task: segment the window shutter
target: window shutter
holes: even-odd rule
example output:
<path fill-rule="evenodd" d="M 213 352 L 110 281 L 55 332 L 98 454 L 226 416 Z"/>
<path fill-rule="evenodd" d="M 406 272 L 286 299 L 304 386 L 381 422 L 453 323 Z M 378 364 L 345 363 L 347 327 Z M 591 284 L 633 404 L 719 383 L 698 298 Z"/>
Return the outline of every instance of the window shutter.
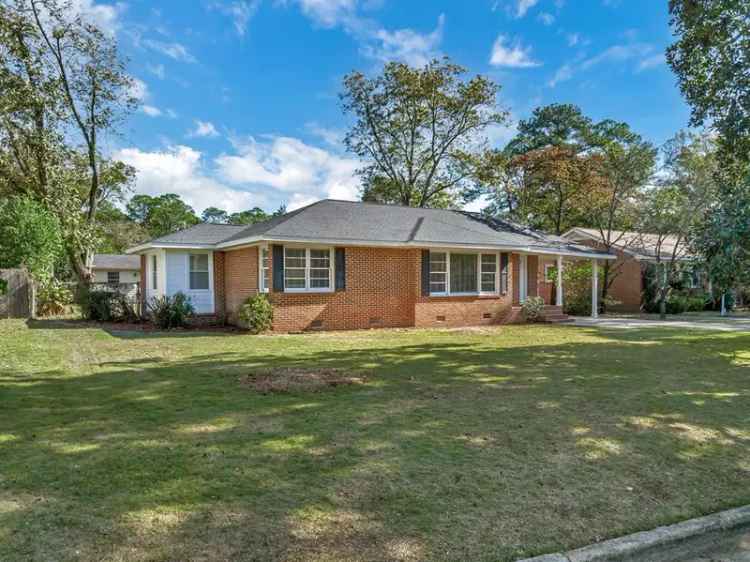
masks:
<path fill-rule="evenodd" d="M 346 288 L 346 271 L 345 248 L 335 248 L 335 291 L 344 291 Z"/>
<path fill-rule="evenodd" d="M 421 282 L 422 296 L 429 296 L 430 292 L 430 254 L 429 250 L 423 250 L 422 253 L 421 276 Z"/>
<path fill-rule="evenodd" d="M 508 290 L 508 279 L 509 253 L 501 253 L 500 272 L 500 289 L 502 294 L 507 294 Z"/>
<path fill-rule="evenodd" d="M 272 245 L 273 287 L 273 292 L 284 292 L 284 247 L 281 245 Z"/>

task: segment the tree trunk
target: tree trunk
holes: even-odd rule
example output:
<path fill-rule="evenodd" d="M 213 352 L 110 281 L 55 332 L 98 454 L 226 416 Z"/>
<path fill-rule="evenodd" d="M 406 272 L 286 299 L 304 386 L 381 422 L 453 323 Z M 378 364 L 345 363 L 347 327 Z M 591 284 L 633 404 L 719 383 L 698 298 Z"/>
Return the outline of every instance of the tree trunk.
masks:
<path fill-rule="evenodd" d="M 605 260 L 603 268 L 602 284 L 601 293 L 601 297 L 599 305 L 601 309 L 602 313 L 606 313 L 606 297 L 608 296 L 610 265 L 609 261 Z"/>
<path fill-rule="evenodd" d="M 660 319 L 666 319 L 666 303 L 668 289 L 667 282 L 667 268 L 665 262 L 662 266 L 662 279 L 660 293 L 660 304 L 659 308 L 660 314 Z"/>

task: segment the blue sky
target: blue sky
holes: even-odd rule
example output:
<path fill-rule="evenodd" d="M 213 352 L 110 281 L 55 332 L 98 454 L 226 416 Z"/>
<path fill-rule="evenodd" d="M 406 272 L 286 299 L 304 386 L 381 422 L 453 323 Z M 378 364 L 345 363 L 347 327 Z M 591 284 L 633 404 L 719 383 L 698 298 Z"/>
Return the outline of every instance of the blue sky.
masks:
<path fill-rule="evenodd" d="M 646 138 L 659 145 L 687 124 L 688 112 L 663 57 L 671 38 L 666 1 L 646 0 L 254 0 L 199 0 L 160 2 L 129 0 L 116 4 L 79 0 L 80 5 L 116 34 L 137 83 L 136 92 L 143 104 L 107 147 L 112 154 L 138 168 L 137 192 L 153 194 L 172 192 L 179 194 L 199 212 L 210 204 L 234 211 L 257 206 L 272 210 L 285 202 L 290 209 L 324 197 L 357 199 L 356 160 L 342 149 L 341 138 L 348 124 L 340 110 L 337 97 L 344 74 L 354 69 L 375 74 L 387 59 L 422 64 L 433 56 L 447 55 L 473 73 L 487 74 L 502 86 L 499 102 L 510 111 L 514 121 L 527 117 L 534 107 L 555 102 L 577 103 L 593 119 L 611 118 L 625 121 Z M 500 147 L 513 135 L 514 125 L 489 131 L 491 142 Z"/>

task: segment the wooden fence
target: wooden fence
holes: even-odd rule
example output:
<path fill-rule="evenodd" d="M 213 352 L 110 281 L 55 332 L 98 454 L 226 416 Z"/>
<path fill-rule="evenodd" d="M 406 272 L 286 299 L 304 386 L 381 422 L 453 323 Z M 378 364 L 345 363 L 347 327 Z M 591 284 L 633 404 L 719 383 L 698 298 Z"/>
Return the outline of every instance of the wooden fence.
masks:
<path fill-rule="evenodd" d="M 33 281 L 27 272 L 21 269 L 0 269 L 0 318 L 30 318 L 34 316 L 35 306 L 35 289 Z"/>

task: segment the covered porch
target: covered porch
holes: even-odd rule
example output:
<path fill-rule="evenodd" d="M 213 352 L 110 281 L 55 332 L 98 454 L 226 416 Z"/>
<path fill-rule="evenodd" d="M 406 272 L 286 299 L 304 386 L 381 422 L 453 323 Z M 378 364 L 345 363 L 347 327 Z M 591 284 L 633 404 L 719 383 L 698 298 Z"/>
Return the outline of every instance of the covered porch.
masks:
<path fill-rule="evenodd" d="M 544 300 L 545 305 L 544 320 L 555 321 L 561 321 L 568 318 L 564 313 L 565 297 L 565 290 L 563 281 L 565 268 L 573 264 L 585 260 L 591 264 L 591 288 L 590 293 L 591 311 L 590 318 L 598 318 L 600 297 L 599 268 L 603 259 L 598 257 L 586 258 L 559 255 L 520 253 L 515 256 L 514 269 L 517 273 L 516 277 L 518 281 L 513 288 L 513 307 L 520 307 L 528 297 L 539 296 Z"/>

